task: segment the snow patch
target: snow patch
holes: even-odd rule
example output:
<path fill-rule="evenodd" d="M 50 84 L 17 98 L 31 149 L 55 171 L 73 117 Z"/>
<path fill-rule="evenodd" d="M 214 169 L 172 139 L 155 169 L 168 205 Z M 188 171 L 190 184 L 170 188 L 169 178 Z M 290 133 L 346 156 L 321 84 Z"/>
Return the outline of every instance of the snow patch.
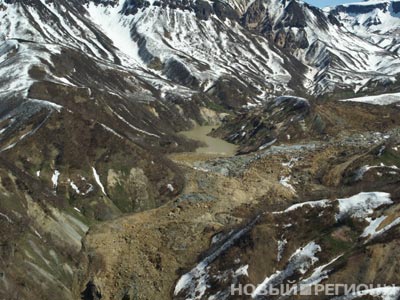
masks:
<path fill-rule="evenodd" d="M 106 191 L 105 193 L 105 189 L 100 180 L 100 178 L 95 168 L 93 167 L 92 166 L 93 175 L 95 179 L 96 182 L 100 188 L 103 194 L 107 196 Z"/>
<path fill-rule="evenodd" d="M 393 93 L 389 94 L 384 94 L 373 96 L 360 97 L 341 100 L 341 101 L 348 102 L 358 102 L 371 104 L 376 105 L 389 105 L 395 103 L 400 102 L 400 93 Z"/>
<path fill-rule="evenodd" d="M 287 188 L 293 192 L 295 193 L 296 191 L 293 185 L 291 184 L 290 183 L 291 176 L 282 176 L 280 179 L 279 183 L 283 186 Z"/>
<path fill-rule="evenodd" d="M 265 145 L 260 146 L 258 150 L 262 150 L 265 149 L 270 146 L 274 144 L 277 140 L 278 139 L 275 139 L 269 142 L 264 144 Z"/>
<path fill-rule="evenodd" d="M 207 282 L 209 278 L 209 276 L 207 272 L 209 264 L 219 257 L 220 255 L 228 249 L 241 237 L 245 234 L 252 228 L 259 218 L 260 217 L 256 217 L 255 219 L 242 229 L 233 234 L 218 248 L 208 256 L 205 258 L 195 267 L 189 272 L 183 275 L 178 281 L 175 287 L 174 294 L 176 296 L 181 293 L 185 292 L 185 299 L 198 300 L 202 299 L 208 286 Z M 243 268 L 241 272 L 245 272 Z M 247 267 L 246 269 L 245 269 L 247 274 Z"/>
<path fill-rule="evenodd" d="M 55 170 L 53 174 L 51 179 L 53 184 L 53 188 L 56 189 L 58 185 L 58 181 L 60 174 L 61 173 L 57 170 Z"/>
<path fill-rule="evenodd" d="M 394 202 L 390 199 L 390 194 L 382 192 L 366 192 L 360 193 L 349 198 L 338 199 L 339 205 L 339 213 L 336 214 L 336 220 L 339 221 L 347 217 L 361 218 L 365 218 L 373 213 L 374 209 L 375 209 L 383 205 L 389 205 Z"/>
<path fill-rule="evenodd" d="M 169 191 L 174 192 L 175 189 L 174 188 L 172 184 L 167 184 L 167 188 Z"/>
<path fill-rule="evenodd" d="M 397 218 L 383 228 L 379 230 L 377 230 L 380 226 L 387 218 L 387 216 L 382 216 L 378 218 L 373 220 L 371 218 L 367 218 L 367 220 L 370 224 L 364 229 L 364 231 L 361 236 L 365 238 L 368 237 L 367 241 L 374 239 L 376 237 L 381 235 L 389 230 L 394 227 L 400 224 L 400 217 Z"/>
<path fill-rule="evenodd" d="M 92 21 L 99 26 L 104 33 L 111 39 L 115 47 L 121 51 L 120 57 L 127 65 L 134 63 L 142 66 L 143 63 L 139 55 L 139 48 L 136 42 L 133 41 L 131 33 L 131 28 L 133 24 L 133 16 L 126 16 L 121 13 L 123 7 L 126 1 L 118 1 L 118 5 L 113 6 L 109 5 L 96 4 L 90 1 L 86 8 Z"/>
<path fill-rule="evenodd" d="M 287 239 L 282 239 L 284 240 L 280 240 L 279 239 L 278 244 L 277 261 L 280 262 L 282 258 L 283 253 L 285 249 L 285 247 L 287 243 Z"/>
<path fill-rule="evenodd" d="M 243 265 L 245 266 L 242 266 L 235 271 L 234 275 L 237 276 L 248 276 L 248 267 L 250 266 L 246 265 Z"/>
<path fill-rule="evenodd" d="M 302 291 L 301 295 L 308 295 L 308 293 L 304 290 L 310 290 L 312 286 L 313 286 L 328 278 L 331 271 L 330 269 L 325 270 L 328 266 L 332 264 L 339 259 L 343 255 L 339 255 L 339 256 L 335 258 L 328 263 L 324 265 L 317 267 L 313 272 L 311 276 L 307 278 L 300 281 L 296 286 L 295 290 L 292 291 L 293 294 L 301 294 L 298 292 Z"/>
<path fill-rule="evenodd" d="M 270 276 L 265 278 L 265 280 L 259 285 L 257 287 L 252 294 L 252 298 L 256 298 L 260 294 L 264 295 L 268 294 L 270 288 L 282 283 L 286 279 L 292 276 L 297 272 L 304 274 L 319 260 L 315 255 L 321 251 L 321 247 L 314 242 L 310 242 L 305 246 L 296 250 L 291 256 L 285 269 L 281 271 L 278 271 Z"/>
<path fill-rule="evenodd" d="M 362 180 L 363 177 L 369 170 L 379 168 L 383 168 L 396 171 L 400 171 L 400 170 L 397 166 L 393 165 L 391 166 L 387 166 L 383 163 L 379 165 L 374 165 L 372 166 L 366 165 L 357 170 L 356 172 L 355 181 Z M 389 172 L 390 174 L 390 171 Z"/>
<path fill-rule="evenodd" d="M 326 199 L 322 200 L 314 201 L 309 201 L 295 204 L 291 206 L 282 212 L 276 212 L 277 214 L 281 213 L 285 213 L 293 211 L 304 206 L 308 206 L 311 208 L 317 207 L 320 208 L 330 207 L 332 204 L 332 202 Z"/>
<path fill-rule="evenodd" d="M 77 194 L 81 194 L 81 193 L 78 187 L 73 181 L 69 180 L 70 185 L 71 187 Z"/>

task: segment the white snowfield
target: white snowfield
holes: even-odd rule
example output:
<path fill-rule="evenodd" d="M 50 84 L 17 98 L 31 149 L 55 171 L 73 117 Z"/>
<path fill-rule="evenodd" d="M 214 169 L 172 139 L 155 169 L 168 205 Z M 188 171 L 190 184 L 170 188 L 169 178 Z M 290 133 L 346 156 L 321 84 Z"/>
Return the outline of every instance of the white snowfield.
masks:
<path fill-rule="evenodd" d="M 400 102 L 400 93 L 393 93 L 389 94 L 385 94 L 370 96 L 353 98 L 341 100 L 341 101 L 348 102 L 358 102 L 371 104 L 376 105 L 389 105 L 391 104 Z"/>
<path fill-rule="evenodd" d="M 339 213 L 336 214 L 336 220 L 340 221 L 345 218 L 351 217 L 356 218 L 365 218 L 373 213 L 375 209 L 384 205 L 389 205 L 394 203 L 390 198 L 390 194 L 382 192 L 368 192 L 366 193 L 360 193 L 348 198 L 338 199 L 339 207 Z"/>

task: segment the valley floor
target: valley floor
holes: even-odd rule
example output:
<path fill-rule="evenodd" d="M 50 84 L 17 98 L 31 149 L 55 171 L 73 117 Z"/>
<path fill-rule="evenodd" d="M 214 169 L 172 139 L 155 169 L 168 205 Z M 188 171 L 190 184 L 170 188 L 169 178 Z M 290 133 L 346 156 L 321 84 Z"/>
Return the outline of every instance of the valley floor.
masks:
<path fill-rule="evenodd" d="M 186 184 L 184 190 L 175 200 L 155 209 L 122 217 L 91 228 L 84 242 L 86 261 L 82 266 L 81 279 L 91 280 L 104 299 L 207 299 L 206 295 L 224 291 L 222 282 L 206 283 L 203 289 L 197 281 L 205 279 L 201 276 L 193 279 L 192 286 L 181 290 L 174 288 L 178 280 L 202 259 L 214 251 L 220 241 L 240 229 L 256 216 L 263 216 L 252 229 L 216 258 L 216 265 L 207 268 L 207 281 L 216 272 L 223 277 L 222 269 L 234 270 L 238 260 L 249 268 L 249 280 L 259 280 L 276 271 L 283 264 L 276 260 L 278 248 L 275 243 L 284 237 L 283 231 L 276 229 L 283 220 L 271 220 L 271 212 L 282 211 L 294 203 L 322 199 L 335 199 L 352 196 L 361 192 L 377 191 L 391 193 L 393 202 L 400 200 L 399 180 L 400 170 L 395 166 L 400 164 L 400 129 L 396 128 L 384 133 L 368 132 L 353 134 L 326 142 L 312 141 L 303 144 L 281 145 L 251 154 L 238 156 L 224 156 L 207 153 L 179 153 L 170 155 L 170 159 L 179 165 L 185 176 Z M 330 248 L 323 251 L 323 256 L 335 257 L 342 254 L 348 259 L 354 255 L 354 248 L 365 246 L 354 237 L 362 225 L 351 229 L 348 224 L 318 226 L 319 218 L 314 216 L 313 224 L 307 231 L 297 235 L 292 231 L 289 249 L 304 245 L 307 241 L 304 235 L 332 242 Z M 353 271 L 350 263 L 344 263 L 338 268 L 341 278 L 346 279 Z M 400 254 L 393 252 L 392 242 L 399 244 L 394 235 L 385 248 L 380 248 L 383 256 Z M 398 280 L 398 262 L 395 267 L 387 270 L 386 279 Z M 380 264 L 376 259 L 363 264 L 364 268 L 376 273 L 374 264 Z M 294 218 L 302 227 L 309 220 L 305 213 Z M 400 206 L 396 203 L 390 214 L 391 219 L 400 216 Z M 254 265 L 254 257 L 263 257 L 258 264 Z M 89 256 L 97 257 L 98 263 L 90 262 Z M 219 299 L 232 299 L 221 293 Z M 326 218 L 333 214 L 328 212 Z"/>

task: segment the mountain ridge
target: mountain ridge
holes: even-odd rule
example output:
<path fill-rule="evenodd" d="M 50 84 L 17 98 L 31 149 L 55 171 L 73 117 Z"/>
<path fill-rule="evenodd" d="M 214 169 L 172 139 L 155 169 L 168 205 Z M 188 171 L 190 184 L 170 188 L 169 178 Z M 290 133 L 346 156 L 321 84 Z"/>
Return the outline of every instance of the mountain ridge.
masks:
<path fill-rule="evenodd" d="M 52 2 L 37 1 L 36 5 L 43 14 L 50 14 L 57 29 L 69 36 L 70 46 L 82 48 L 96 57 L 113 61 L 120 64 L 126 53 L 131 67 L 145 71 L 142 77 L 146 78 L 148 73 L 156 75 L 154 80 L 147 82 L 160 87 L 155 81 L 157 76 L 170 81 L 182 90 L 188 89 L 189 94 L 200 90 L 218 96 L 215 86 L 224 85 L 224 76 L 229 81 L 239 81 L 238 91 L 245 88 L 249 94 L 247 98 L 250 102 L 267 100 L 271 93 L 302 93 L 314 96 L 328 94 L 338 89 L 358 91 L 370 81 L 385 82 L 394 82 L 398 67 L 398 58 L 347 32 L 342 32 L 339 23 L 331 13 L 326 16 L 321 11 L 307 4 L 300 4 L 295 1 L 282 2 L 277 0 L 267 2 L 275 11 L 273 15 L 260 6 L 260 1 L 249 2 L 242 16 L 224 13 L 205 2 L 197 1 L 195 5 L 205 5 L 205 15 L 199 15 L 193 3 L 188 2 L 183 10 L 178 6 L 166 12 L 161 4 L 146 2 L 120 2 L 110 1 L 102 2 L 78 1 L 73 7 L 59 3 L 54 8 Z M 2 22 L 11 35 L 29 40 L 29 36 L 33 37 L 22 24 L 17 27 L 9 20 Z M 34 27 L 42 28 L 35 34 L 34 40 L 41 42 L 49 38 L 49 33 L 54 32 L 50 39 L 57 40 L 54 30 L 37 21 Z M 67 9 L 70 17 L 65 21 L 61 22 L 59 9 Z M 35 10 L 26 9 L 31 14 L 22 18 L 28 19 L 36 14 Z M 232 12 L 236 3 L 220 4 L 224 7 L 229 6 Z M 240 39 L 249 45 L 245 48 L 238 47 Z M 250 82 L 240 82 L 243 76 L 248 77 Z M 11 15 L 19 13 L 10 7 Z M 335 44 L 331 44 L 329 35 L 335 39 Z M 217 6 L 222 2 L 215 1 L 212 5 Z M 360 70 L 356 76 L 352 73 L 356 69 Z M 162 2 L 167 7 L 175 4 Z M 350 78 L 355 82 L 351 84 L 346 77 Z M 375 63 L 383 60 L 385 65 Z M 304 16 L 296 19 L 295 14 Z M 40 20 L 40 15 L 36 15 L 36 20 Z M 119 56 L 114 52 L 119 48 Z M 231 60 L 231 68 L 226 68 Z M 251 60 L 258 63 L 252 66 Z M 16 1 L 15 5 L 24 5 Z M 234 52 L 227 45 L 233 46 Z M 305 71 L 299 72 L 302 66 Z M 90 16 L 91 20 L 83 19 Z M 112 31 L 119 33 L 113 35 Z"/>

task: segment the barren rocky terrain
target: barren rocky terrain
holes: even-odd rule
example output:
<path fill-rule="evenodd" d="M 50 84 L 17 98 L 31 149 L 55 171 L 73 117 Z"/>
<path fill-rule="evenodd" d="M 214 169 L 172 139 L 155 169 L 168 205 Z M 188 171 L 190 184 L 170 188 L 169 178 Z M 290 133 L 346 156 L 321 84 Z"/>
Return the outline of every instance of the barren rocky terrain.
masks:
<path fill-rule="evenodd" d="M 382 131 L 368 131 L 352 127 L 348 121 L 337 136 L 327 135 L 319 139 L 303 138 L 290 143 L 286 141 L 254 153 L 230 157 L 201 153 L 182 153 L 169 155 L 170 159 L 178 165 L 185 177 L 185 186 L 179 196 L 157 209 L 122 217 L 91 228 L 84 240 L 84 257 L 80 276 L 95 287 L 90 287 L 107 299 L 209 299 L 213 294 L 216 299 L 237 299 L 229 296 L 230 284 L 261 283 L 264 278 L 288 265 L 289 256 L 297 249 L 314 240 L 321 248 L 317 265 L 323 265 L 336 257 L 341 256 L 332 265 L 326 278 L 330 283 L 350 282 L 355 283 L 395 284 L 399 281 L 397 260 L 399 240 L 396 226 L 371 240 L 361 237 L 366 221 L 349 216 L 337 223 L 334 216 L 338 209 L 333 201 L 362 193 L 378 191 L 390 193 L 393 204 L 373 212 L 374 219 L 387 215 L 385 222 L 379 228 L 384 228 L 399 217 L 399 158 L 400 131 L 396 119 L 392 122 L 377 122 Z M 178 280 L 201 261 L 218 251 L 201 276 L 193 276 L 191 284 L 175 293 Z M 305 205 L 286 213 L 280 213 L 294 204 L 328 198 L 333 207 L 323 208 Z M 219 253 L 218 248 L 235 233 L 249 225 L 250 228 Z M 302 281 L 295 271 L 287 279 Z M 248 272 L 235 276 L 235 272 L 244 266 Z M 398 107 L 385 108 L 387 112 L 397 113 Z M 371 166 L 365 173 L 361 171 L 364 166 Z M 363 112 L 364 107 L 351 106 Z M 279 248 L 284 239 L 284 248 Z M 385 267 L 390 259 L 390 268 Z M 78 290 L 82 290 L 86 287 L 81 285 Z M 91 263 L 91 256 L 97 259 Z"/>

